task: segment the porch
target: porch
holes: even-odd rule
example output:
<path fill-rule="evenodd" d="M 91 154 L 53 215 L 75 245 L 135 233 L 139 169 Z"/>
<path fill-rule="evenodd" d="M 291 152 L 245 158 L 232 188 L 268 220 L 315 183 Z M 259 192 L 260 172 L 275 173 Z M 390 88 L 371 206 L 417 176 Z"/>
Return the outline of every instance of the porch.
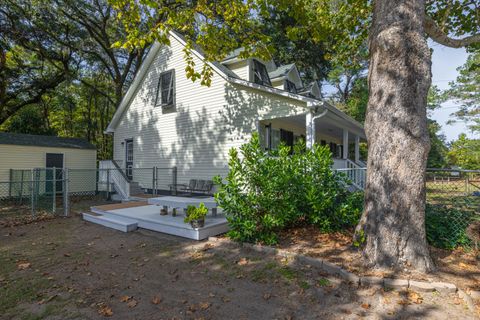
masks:
<path fill-rule="evenodd" d="M 303 114 L 289 116 L 264 119 L 259 119 L 258 124 L 258 129 L 262 145 L 267 150 L 276 149 L 281 142 L 292 145 L 300 138 L 305 139 L 307 148 L 311 148 L 314 143 L 329 146 L 332 153 L 334 162 L 333 169 L 358 168 L 365 167 L 365 164 L 361 158 L 360 151 L 360 143 L 366 142 L 366 138 L 363 128 L 359 123 L 352 119 L 345 119 L 329 111 L 325 111 L 321 113 L 314 113 L 310 112 Z"/>

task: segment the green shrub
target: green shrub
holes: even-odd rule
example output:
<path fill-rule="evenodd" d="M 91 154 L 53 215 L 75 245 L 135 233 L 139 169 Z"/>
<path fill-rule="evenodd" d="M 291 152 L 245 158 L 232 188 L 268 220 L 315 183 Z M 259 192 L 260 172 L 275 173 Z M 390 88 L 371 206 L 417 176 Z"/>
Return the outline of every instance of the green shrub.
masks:
<path fill-rule="evenodd" d="M 347 192 L 344 186 L 347 179 L 331 170 L 332 158 L 329 147 L 316 145 L 312 150 L 306 150 L 304 142 L 297 143 L 293 149 L 283 145 L 277 151 L 268 153 L 262 150 L 258 136 L 254 135 L 250 142 L 240 147 L 240 155 L 236 149 L 230 149 L 229 172 L 224 182 L 220 177 L 215 177 L 215 183 L 219 185 L 219 191 L 215 196 L 218 204 L 225 212 L 231 228 L 229 235 L 233 239 L 244 242 L 262 242 L 268 244 L 277 243 L 277 232 L 293 225 L 304 224 L 314 224 L 324 231 L 332 231 L 355 225 L 359 219 L 363 202 L 361 194 Z"/>
<path fill-rule="evenodd" d="M 466 233 L 466 229 L 473 221 L 473 215 L 471 212 L 460 210 L 456 208 L 451 208 L 441 205 L 433 205 L 427 204 L 425 218 L 427 239 L 430 245 L 440 248 L 452 250 L 458 247 L 470 246 L 471 242 Z"/>

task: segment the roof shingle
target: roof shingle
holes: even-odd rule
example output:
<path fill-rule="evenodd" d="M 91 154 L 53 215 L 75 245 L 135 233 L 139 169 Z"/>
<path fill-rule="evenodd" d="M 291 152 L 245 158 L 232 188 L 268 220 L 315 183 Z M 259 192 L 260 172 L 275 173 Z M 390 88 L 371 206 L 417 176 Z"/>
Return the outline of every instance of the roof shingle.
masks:
<path fill-rule="evenodd" d="M 12 133 L 0 132 L 0 144 L 16 145 L 33 146 L 54 147 L 63 148 L 86 149 L 96 149 L 96 147 L 85 139 L 75 138 L 68 138 L 52 136 L 37 135 Z"/>

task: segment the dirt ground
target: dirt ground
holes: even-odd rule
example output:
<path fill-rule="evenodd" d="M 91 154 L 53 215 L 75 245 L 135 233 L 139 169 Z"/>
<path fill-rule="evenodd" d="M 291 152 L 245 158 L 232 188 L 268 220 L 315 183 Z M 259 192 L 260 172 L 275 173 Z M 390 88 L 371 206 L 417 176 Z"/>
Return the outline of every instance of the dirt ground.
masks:
<path fill-rule="evenodd" d="M 82 221 L 78 215 L 70 218 L 60 218 L 18 226 L 0 226 L 0 319 L 125 319 L 356 319 L 360 317 L 370 319 L 476 319 L 456 294 L 451 294 L 384 291 L 380 289 L 354 287 L 321 273 L 317 269 L 285 261 L 238 246 L 220 242 L 212 246 L 158 233 L 142 230 L 124 233 Z"/>
<path fill-rule="evenodd" d="M 346 269 L 359 275 L 393 277 L 429 281 L 441 281 L 453 283 L 459 287 L 467 291 L 473 290 L 480 291 L 480 253 L 474 250 L 464 251 L 460 249 L 453 251 L 446 250 L 430 247 L 431 255 L 437 268 L 436 272 L 428 275 L 411 273 L 406 270 L 402 272 L 379 272 L 366 268 L 363 264 L 361 252 L 352 246 L 352 234 L 343 233 L 324 234 L 312 227 L 288 230 L 282 233 L 279 247 L 285 249 L 315 257 L 319 257 L 341 266 Z"/>

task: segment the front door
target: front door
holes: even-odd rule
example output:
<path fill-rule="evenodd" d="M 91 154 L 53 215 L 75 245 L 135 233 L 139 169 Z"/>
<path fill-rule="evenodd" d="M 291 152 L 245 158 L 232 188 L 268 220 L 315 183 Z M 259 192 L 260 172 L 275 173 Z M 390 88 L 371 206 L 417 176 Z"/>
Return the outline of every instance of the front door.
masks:
<path fill-rule="evenodd" d="M 56 192 L 62 192 L 63 182 L 62 184 L 63 175 L 63 171 L 64 155 L 59 153 L 47 153 L 46 156 L 46 192 L 49 193 L 53 192 L 53 180 L 56 180 L 55 189 Z"/>
<path fill-rule="evenodd" d="M 133 176 L 132 167 L 133 169 L 133 140 L 131 139 L 129 139 L 125 141 L 126 149 L 126 162 L 125 160 L 126 167 L 125 165 L 126 171 L 126 175 L 129 180 L 132 180 Z"/>

